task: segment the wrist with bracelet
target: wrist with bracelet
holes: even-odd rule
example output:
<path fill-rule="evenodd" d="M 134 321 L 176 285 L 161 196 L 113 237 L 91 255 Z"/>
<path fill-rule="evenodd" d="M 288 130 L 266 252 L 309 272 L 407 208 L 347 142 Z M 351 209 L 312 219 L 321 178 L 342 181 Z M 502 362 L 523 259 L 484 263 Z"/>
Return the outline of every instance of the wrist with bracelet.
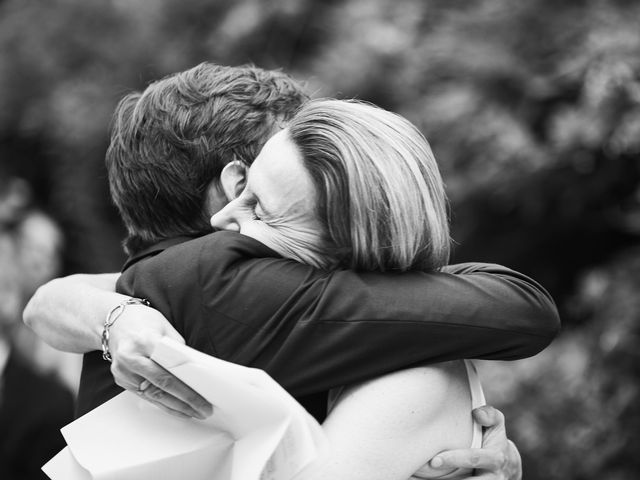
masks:
<path fill-rule="evenodd" d="M 122 315 L 126 307 L 132 305 L 136 305 L 151 306 L 150 302 L 147 299 L 131 297 L 114 307 L 107 313 L 103 326 L 101 340 L 103 356 L 103 359 L 112 363 L 112 358 L 109 347 L 110 329 L 121 315 Z"/>

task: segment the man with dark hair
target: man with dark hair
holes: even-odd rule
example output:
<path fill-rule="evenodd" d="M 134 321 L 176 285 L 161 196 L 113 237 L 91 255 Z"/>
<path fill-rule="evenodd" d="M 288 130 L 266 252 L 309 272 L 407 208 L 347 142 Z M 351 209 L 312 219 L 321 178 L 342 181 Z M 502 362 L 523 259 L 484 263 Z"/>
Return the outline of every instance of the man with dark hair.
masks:
<path fill-rule="evenodd" d="M 25 321 L 53 347 L 85 354 L 79 397 L 79 413 L 88 411 L 119 392 L 110 373 L 121 387 L 134 391 L 173 413 L 205 417 L 211 410 L 197 394 L 149 360 L 156 341 L 167 334 L 207 353 L 242 364 L 263 368 L 294 395 L 319 421 L 325 417 L 327 390 L 415 365 L 464 358 L 514 359 L 536 354 L 550 342 L 558 328 L 557 312 L 548 294 L 529 278 L 500 266 L 470 264 L 447 267 L 443 273 L 388 275 L 345 271 L 327 272 L 275 257 L 274 252 L 249 238 L 233 232 L 208 233 L 208 218 L 242 190 L 245 170 L 269 136 L 282 127 L 306 98 L 300 87 L 286 75 L 250 67 L 235 68 L 204 64 L 153 83 L 144 92 L 125 96 L 116 109 L 107 159 L 112 196 L 128 229 L 127 249 L 130 256 L 121 275 L 75 276 L 53 281 L 40 289 L 25 311 Z M 472 456 L 468 450 L 451 465 L 484 468 L 501 474 L 520 465 L 516 451 L 503 434 L 493 450 L 484 448 Z M 138 304 L 130 296 L 147 298 L 161 313 Z M 103 326 L 105 315 L 113 321 L 115 311 L 120 320 L 109 328 Z M 505 424 L 484 422 L 499 430 Z M 114 359 L 110 369 L 102 356 Z M 495 460 L 509 454 L 510 463 Z"/>
<path fill-rule="evenodd" d="M 267 71 L 253 67 L 233 68 L 205 63 L 155 82 L 143 92 L 130 93 L 117 106 L 113 119 L 111 142 L 106 157 L 111 194 L 129 233 L 124 246 L 130 255 L 153 245 L 160 240 L 184 235 L 199 236 L 211 232 L 209 221 L 211 214 L 220 209 L 219 180 L 223 167 L 235 159 L 249 166 L 264 144 L 295 112 L 308 98 L 300 86 L 285 74 L 275 71 Z"/>

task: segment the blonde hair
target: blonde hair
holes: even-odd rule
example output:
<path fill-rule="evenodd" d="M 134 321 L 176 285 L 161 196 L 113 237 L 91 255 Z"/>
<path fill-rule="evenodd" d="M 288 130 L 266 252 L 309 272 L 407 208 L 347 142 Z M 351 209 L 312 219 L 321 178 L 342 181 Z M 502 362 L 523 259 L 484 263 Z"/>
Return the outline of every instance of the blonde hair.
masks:
<path fill-rule="evenodd" d="M 363 102 L 323 99 L 309 102 L 302 107 L 288 126 L 288 135 L 298 149 L 316 187 L 318 216 L 326 230 L 328 243 L 334 248 L 341 267 L 362 270 L 435 270 L 449 262 L 450 244 L 447 205 L 444 187 L 434 156 L 427 141 L 414 125 L 400 116 Z"/>

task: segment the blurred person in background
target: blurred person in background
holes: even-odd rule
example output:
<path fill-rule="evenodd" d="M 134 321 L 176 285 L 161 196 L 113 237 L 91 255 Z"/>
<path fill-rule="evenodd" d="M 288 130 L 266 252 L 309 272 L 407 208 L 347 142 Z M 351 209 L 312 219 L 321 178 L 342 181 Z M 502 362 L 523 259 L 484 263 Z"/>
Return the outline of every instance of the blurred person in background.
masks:
<path fill-rule="evenodd" d="M 202 253 L 202 245 L 220 233 L 188 242 L 209 232 L 208 217 L 222 208 L 232 196 L 221 190 L 220 176 L 224 166 L 235 161 L 250 164 L 266 140 L 280 128 L 306 98 L 300 87 L 281 74 L 253 68 L 231 68 L 205 64 L 151 84 L 144 92 L 127 95 L 116 111 L 108 159 L 112 195 L 128 229 L 127 247 L 131 257 L 124 270 L 162 262 L 170 252 L 183 251 L 177 262 L 165 265 L 163 278 L 157 275 L 119 283 L 119 294 L 113 292 L 119 275 L 79 276 L 57 280 L 40 289 L 25 312 L 25 321 L 55 348 L 84 353 L 104 348 L 100 341 L 105 316 L 133 294 L 148 297 L 173 324 L 156 311 L 140 305 L 123 306 L 122 317 L 111 331 L 110 355 L 114 358 L 111 370 L 98 351 L 86 354 L 80 393 L 82 411 L 96 406 L 119 392 L 111 373 L 118 384 L 171 411 L 195 416 L 207 413 L 208 408 L 196 394 L 149 360 L 155 342 L 165 334 L 181 339 L 186 326 L 195 334 L 185 336 L 188 344 L 220 358 L 265 369 L 321 421 L 326 415 L 327 389 L 359 381 L 418 363 L 469 357 L 513 359 L 533 354 L 548 344 L 557 330 L 557 312 L 546 292 L 528 278 L 501 266 L 471 264 L 448 268 L 445 273 L 410 277 L 360 276 L 347 270 L 330 275 L 300 264 L 272 259 L 254 259 L 252 272 L 245 272 L 224 289 L 224 315 L 210 305 L 222 292 L 207 292 L 207 274 L 225 263 L 224 250 Z M 498 440 L 490 447 L 448 456 L 449 466 L 486 468 L 496 475 L 520 469 L 519 456 L 504 434 L 504 424 L 494 415 L 486 436 Z M 171 303 L 183 294 L 204 299 L 178 302 L 177 311 Z M 227 251 L 243 254 L 241 246 L 226 244 Z M 262 316 L 266 308 L 275 310 L 267 323 Z M 166 281 L 177 288 L 162 291 Z M 394 336 L 389 335 L 389 324 L 394 323 Z"/>
<path fill-rule="evenodd" d="M 21 178 L 5 176 L 0 181 L 0 435 L 0 477 L 4 480 L 26 480 L 47 478 L 40 470 L 41 465 L 65 445 L 59 429 L 73 419 L 73 397 L 69 389 L 60 382 L 55 374 L 66 369 L 64 364 L 59 362 L 60 352 L 54 352 L 25 328 L 20 320 L 23 306 L 39 285 L 59 274 L 60 250 L 62 239 L 59 229 L 46 215 L 31 207 L 30 188 L 27 182 Z"/>

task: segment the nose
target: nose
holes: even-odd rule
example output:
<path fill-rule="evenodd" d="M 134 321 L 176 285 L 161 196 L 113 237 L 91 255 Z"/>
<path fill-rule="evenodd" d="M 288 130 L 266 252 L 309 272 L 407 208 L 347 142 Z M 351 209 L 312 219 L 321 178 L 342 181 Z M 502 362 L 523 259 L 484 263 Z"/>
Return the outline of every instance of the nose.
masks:
<path fill-rule="evenodd" d="M 240 232 L 240 225 L 238 217 L 237 198 L 226 205 L 226 206 L 211 217 L 210 222 L 211 226 L 215 229 L 222 230 L 226 230 Z"/>

